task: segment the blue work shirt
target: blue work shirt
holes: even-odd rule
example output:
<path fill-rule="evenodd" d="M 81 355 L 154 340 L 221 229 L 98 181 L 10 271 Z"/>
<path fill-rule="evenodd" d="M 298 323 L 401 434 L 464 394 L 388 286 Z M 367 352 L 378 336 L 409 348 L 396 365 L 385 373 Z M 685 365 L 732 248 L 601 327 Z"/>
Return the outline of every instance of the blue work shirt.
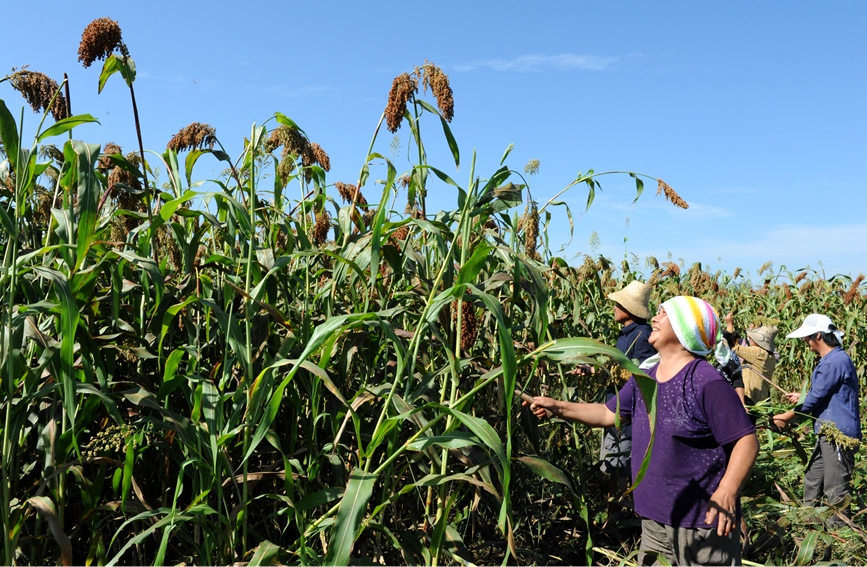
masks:
<path fill-rule="evenodd" d="M 648 343 L 648 338 L 652 331 L 651 325 L 644 323 L 638 323 L 632 322 L 622 328 L 616 342 L 616 348 L 622 352 L 630 359 L 637 359 L 639 363 L 656 354 L 656 350 Z"/>
<path fill-rule="evenodd" d="M 822 420 L 832 422 L 845 436 L 861 440 L 859 401 L 859 386 L 855 367 L 849 355 L 839 347 L 836 347 L 820 359 L 812 373 L 810 388 L 799 411 L 817 418 L 813 430 L 819 432 Z"/>

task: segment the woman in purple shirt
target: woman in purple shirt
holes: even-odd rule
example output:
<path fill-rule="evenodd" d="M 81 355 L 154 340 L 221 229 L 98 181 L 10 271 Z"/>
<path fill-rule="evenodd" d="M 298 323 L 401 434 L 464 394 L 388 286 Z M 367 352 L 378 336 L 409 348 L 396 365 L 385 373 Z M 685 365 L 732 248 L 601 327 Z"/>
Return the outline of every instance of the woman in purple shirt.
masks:
<path fill-rule="evenodd" d="M 725 358 L 726 348 L 722 340 L 718 316 L 709 304 L 698 298 L 679 296 L 666 301 L 652 320 L 649 342 L 659 353 L 647 361 L 649 376 L 657 382 L 656 422 L 652 425 L 648 408 L 633 376 L 619 392 L 620 418 L 631 423 L 633 432 L 632 467 L 635 479 L 652 440 L 650 462 L 643 478 L 634 488 L 635 511 L 642 517 L 640 565 L 658 555 L 675 564 L 739 564 L 741 559 L 739 536 L 739 493 L 759 452 L 755 429 L 735 392 L 720 374 L 704 357 L 715 349 L 718 357 Z M 613 426 L 618 402 L 617 397 L 604 404 L 573 403 L 537 396 L 529 407 L 541 419 L 549 410 L 555 416 L 599 427 Z M 651 437 L 651 425 L 656 429 Z"/>

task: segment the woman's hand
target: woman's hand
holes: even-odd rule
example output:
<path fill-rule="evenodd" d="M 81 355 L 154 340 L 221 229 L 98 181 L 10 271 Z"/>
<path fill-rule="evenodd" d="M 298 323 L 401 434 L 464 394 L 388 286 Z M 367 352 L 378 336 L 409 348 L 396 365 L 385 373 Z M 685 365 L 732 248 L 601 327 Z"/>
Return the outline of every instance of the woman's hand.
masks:
<path fill-rule="evenodd" d="M 533 398 L 532 402 L 524 401 L 523 400 L 522 405 L 529 406 L 532 413 L 539 419 L 546 419 L 558 414 L 559 410 L 559 402 L 551 398 L 542 396 L 537 396 Z"/>

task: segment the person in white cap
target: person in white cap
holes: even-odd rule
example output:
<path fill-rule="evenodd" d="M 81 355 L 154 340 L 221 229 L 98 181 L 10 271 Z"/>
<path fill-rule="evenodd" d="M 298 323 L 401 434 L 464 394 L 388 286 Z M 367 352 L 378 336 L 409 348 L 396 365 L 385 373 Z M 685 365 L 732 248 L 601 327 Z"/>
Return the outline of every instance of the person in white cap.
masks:
<path fill-rule="evenodd" d="M 862 438 L 859 407 L 859 384 L 854 364 L 841 345 L 842 332 L 832 322 L 828 316 L 814 313 L 807 316 L 800 328 L 788 334 L 786 338 L 801 338 L 806 342 L 810 350 L 821 357 L 812 373 L 810 387 L 802 403 L 790 411 L 773 416 L 776 427 L 785 428 L 797 413 L 815 417 L 814 431 L 818 434 L 818 441 L 807 466 L 804 482 L 804 502 L 813 505 L 818 505 L 820 498 L 825 498 L 830 505 L 840 507 L 843 515 L 848 516 L 849 499 L 851 478 L 854 467 L 854 457 Z M 798 403 L 801 395 L 793 391 L 785 396 L 790 403 Z M 836 516 L 831 519 L 832 524 L 843 521 Z"/>

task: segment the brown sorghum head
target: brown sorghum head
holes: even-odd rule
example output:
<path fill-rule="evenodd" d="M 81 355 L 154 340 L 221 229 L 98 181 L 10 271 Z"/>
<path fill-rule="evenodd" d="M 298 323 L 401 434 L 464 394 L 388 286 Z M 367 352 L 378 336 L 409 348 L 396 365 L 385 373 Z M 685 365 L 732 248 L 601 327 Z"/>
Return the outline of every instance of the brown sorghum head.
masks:
<path fill-rule="evenodd" d="M 352 184 L 348 184 L 341 182 L 336 182 L 335 187 L 345 202 L 349 203 L 354 202 L 359 205 L 366 205 L 367 201 L 358 189 L 356 185 Z"/>
<path fill-rule="evenodd" d="M 39 148 L 39 155 L 53 160 L 59 167 L 64 163 L 65 159 L 63 152 L 56 146 L 52 144 L 45 144 Z"/>
<path fill-rule="evenodd" d="M 860 274 L 856 279 L 852 281 L 850 288 L 844 293 L 843 298 L 844 305 L 849 305 L 853 300 L 859 292 L 859 287 L 861 283 L 865 278 L 864 274 Z"/>
<path fill-rule="evenodd" d="M 324 151 L 318 143 L 310 143 L 310 148 L 315 162 L 319 164 L 326 172 L 330 171 L 330 159 L 326 152 Z"/>
<path fill-rule="evenodd" d="M 449 79 L 438 66 L 427 62 L 424 66 L 423 81 L 423 87 L 430 88 L 437 101 L 437 105 L 446 121 L 451 122 L 454 115 L 454 107 L 453 92 L 450 86 Z"/>
<path fill-rule="evenodd" d="M 78 59 L 86 69 L 96 60 L 102 60 L 109 56 L 116 48 L 121 48 L 123 51 L 121 29 L 117 22 L 107 18 L 98 18 L 90 23 L 84 30 L 78 53 Z"/>
<path fill-rule="evenodd" d="M 35 112 L 40 112 L 46 109 L 50 111 L 55 120 L 60 120 L 67 117 L 67 105 L 65 97 L 59 91 L 59 84 L 48 76 L 41 73 L 22 69 L 11 74 L 10 82 L 14 89 L 18 90 Z"/>
<path fill-rule="evenodd" d="M 529 256 L 534 257 L 537 247 L 537 243 L 539 224 L 539 215 L 537 206 L 535 201 L 531 201 L 527 211 L 521 221 L 521 226 L 524 231 L 524 236 L 525 248 Z"/>
<path fill-rule="evenodd" d="M 104 146 L 102 154 L 99 159 L 97 164 L 97 168 L 104 171 L 109 170 L 115 166 L 107 156 L 117 154 L 122 154 L 122 148 L 111 141 Z"/>
<path fill-rule="evenodd" d="M 362 218 L 363 222 L 366 227 L 370 227 L 372 224 L 377 213 L 377 209 L 373 208 L 369 208 L 363 213 Z"/>
<path fill-rule="evenodd" d="M 391 133 L 396 133 L 400 126 L 409 100 L 418 90 L 418 80 L 405 72 L 395 78 L 389 94 L 387 106 L 385 111 L 387 127 Z"/>
<path fill-rule="evenodd" d="M 469 351 L 476 341 L 478 334 L 478 324 L 474 306 L 471 302 L 463 301 L 460 311 L 461 313 L 461 323 L 460 346 L 463 351 Z M 458 304 L 456 300 L 451 304 L 452 316 L 452 322 L 456 325 L 458 313 Z"/>
<path fill-rule="evenodd" d="M 303 155 L 309 144 L 305 136 L 295 128 L 287 125 L 282 125 L 272 131 L 270 136 L 266 142 L 266 149 L 271 152 L 282 145 L 281 159 L 290 154 L 297 156 Z"/>
<path fill-rule="evenodd" d="M 183 128 L 168 142 L 167 148 L 178 152 L 196 149 L 213 148 L 217 141 L 215 134 L 215 130 L 211 125 L 195 122 Z"/>
<path fill-rule="evenodd" d="M 661 274 L 660 278 L 664 278 L 668 276 L 680 276 L 680 267 L 675 263 L 670 261 L 665 263 L 664 262 L 665 270 Z"/>
<path fill-rule="evenodd" d="M 404 225 L 397 229 L 392 233 L 392 237 L 397 240 L 405 240 L 409 233 L 409 225 Z"/>
<path fill-rule="evenodd" d="M 327 240 L 328 231 L 330 227 L 331 216 L 327 211 L 323 210 L 316 214 L 316 222 L 313 229 L 313 240 L 316 245 L 323 245 Z"/>
<path fill-rule="evenodd" d="M 664 193 L 666 199 L 679 208 L 688 209 L 689 205 L 674 191 L 674 189 L 662 180 L 658 178 L 658 189 L 656 194 Z"/>

